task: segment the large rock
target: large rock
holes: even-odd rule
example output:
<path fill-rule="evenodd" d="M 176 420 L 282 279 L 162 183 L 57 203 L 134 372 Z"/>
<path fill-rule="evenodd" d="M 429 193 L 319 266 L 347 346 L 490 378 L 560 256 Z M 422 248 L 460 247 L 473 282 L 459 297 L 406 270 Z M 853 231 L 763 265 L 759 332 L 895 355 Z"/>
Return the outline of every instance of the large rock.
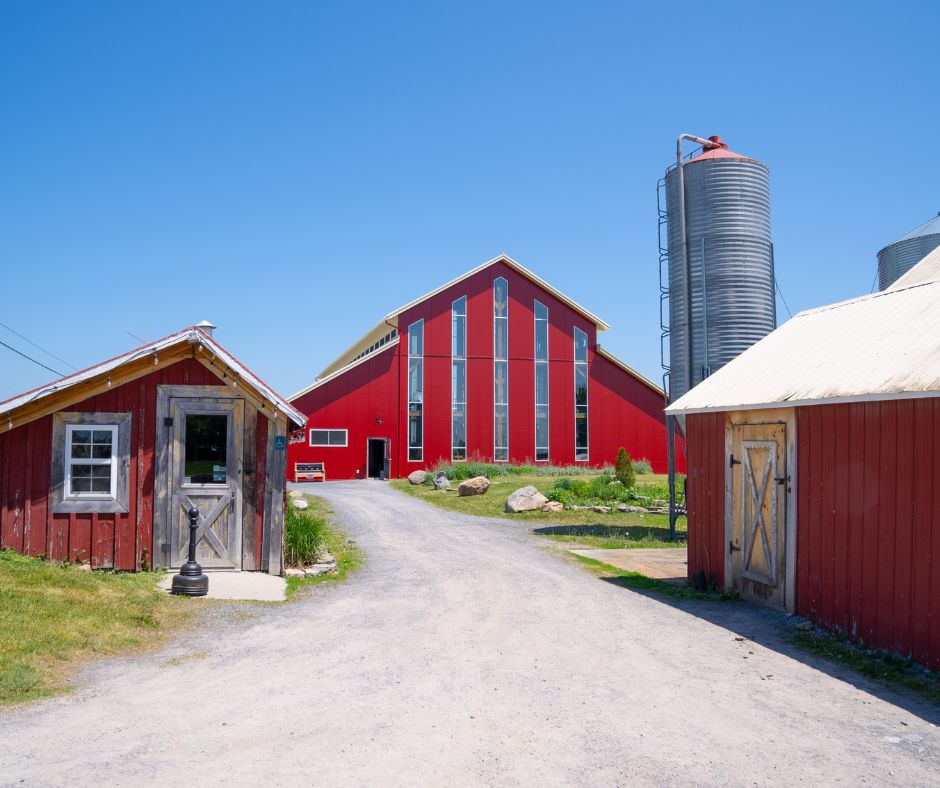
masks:
<path fill-rule="evenodd" d="M 460 497 L 484 494 L 488 489 L 490 482 L 484 475 L 462 481 L 458 486 L 458 494 Z"/>
<path fill-rule="evenodd" d="M 293 499 L 302 498 L 304 494 L 298 490 L 294 489 L 290 489 L 288 495 Z"/>
<path fill-rule="evenodd" d="M 556 512 L 560 512 L 564 510 L 564 504 L 558 501 L 548 501 L 542 505 L 541 510 L 548 513 Z"/>
<path fill-rule="evenodd" d="M 624 504 L 620 504 L 616 507 L 618 511 L 626 513 L 646 513 L 646 509 L 643 507 L 631 505 Z"/>
<path fill-rule="evenodd" d="M 610 513 L 611 509 L 609 506 L 601 505 L 596 505 L 591 507 L 592 511 L 599 513 L 605 514 Z"/>
<path fill-rule="evenodd" d="M 294 508 L 301 510 L 307 509 L 309 505 L 308 501 L 304 498 L 298 498 L 293 500 L 293 504 Z"/>
<path fill-rule="evenodd" d="M 530 485 L 519 489 L 512 493 L 508 498 L 505 507 L 506 513 L 515 513 L 529 511 L 533 511 L 541 508 L 548 500 L 545 496 L 538 491 L 536 487 Z"/>
<path fill-rule="evenodd" d="M 435 489 L 440 490 L 450 490 L 450 481 L 446 476 L 442 475 L 438 475 L 433 478 L 433 485 Z"/>
<path fill-rule="evenodd" d="M 423 470 L 416 470 L 409 474 L 407 478 L 410 483 L 414 485 L 418 485 L 423 484 L 427 480 L 428 476 L 427 472 Z"/>

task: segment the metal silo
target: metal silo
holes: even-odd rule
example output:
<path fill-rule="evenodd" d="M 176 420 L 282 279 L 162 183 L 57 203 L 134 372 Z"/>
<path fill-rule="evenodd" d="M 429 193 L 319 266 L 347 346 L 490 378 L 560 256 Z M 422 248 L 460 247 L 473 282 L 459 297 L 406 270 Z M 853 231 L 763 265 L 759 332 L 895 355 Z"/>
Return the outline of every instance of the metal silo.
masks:
<path fill-rule="evenodd" d="M 667 231 L 668 281 L 669 397 L 674 400 L 776 328 L 773 254 L 770 223 L 769 170 L 764 163 L 729 151 L 720 137 L 700 138 L 682 134 L 677 144 L 677 162 L 665 174 L 665 215 Z M 682 139 L 690 139 L 703 146 L 701 154 L 681 162 Z"/>
<path fill-rule="evenodd" d="M 880 250 L 877 255 L 878 265 L 879 288 L 883 290 L 888 287 L 928 254 L 940 245 L 940 213 L 929 221 Z"/>

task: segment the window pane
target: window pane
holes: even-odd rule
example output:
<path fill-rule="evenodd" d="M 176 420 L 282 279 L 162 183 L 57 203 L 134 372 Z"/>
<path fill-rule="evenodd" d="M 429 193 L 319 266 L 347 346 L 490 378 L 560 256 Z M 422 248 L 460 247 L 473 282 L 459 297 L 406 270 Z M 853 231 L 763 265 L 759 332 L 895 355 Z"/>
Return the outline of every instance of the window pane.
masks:
<path fill-rule="evenodd" d="M 576 408 L 575 423 L 576 451 L 576 459 L 584 459 L 577 455 L 577 451 L 582 449 L 586 452 L 588 445 L 588 429 L 587 408 Z"/>
<path fill-rule="evenodd" d="M 508 362 L 502 361 L 494 363 L 494 402 L 498 404 L 503 404 L 508 403 Z"/>
<path fill-rule="evenodd" d="M 544 363 L 535 365 L 536 387 L 536 405 L 546 405 L 549 401 L 549 384 L 548 365 Z"/>
<path fill-rule="evenodd" d="M 422 359 L 409 359 L 409 392 L 408 397 L 410 402 L 422 402 L 423 373 L 423 364 Z"/>
<path fill-rule="evenodd" d="M 112 440 L 112 434 L 110 430 L 93 430 L 93 443 L 97 445 L 106 445 L 110 447 Z"/>
<path fill-rule="evenodd" d="M 508 316 L 508 284 L 506 280 L 500 277 L 495 280 L 494 285 L 494 316 L 499 317 L 504 317 Z"/>
<path fill-rule="evenodd" d="M 584 406 L 588 404 L 588 393 L 587 370 L 586 365 L 579 364 L 575 366 L 575 404 L 579 406 Z"/>
<path fill-rule="evenodd" d="M 91 471 L 93 466 L 80 464 L 73 464 L 71 470 L 71 474 L 73 478 L 87 479 L 91 477 Z"/>
<path fill-rule="evenodd" d="M 535 357 L 537 360 L 548 361 L 548 326 L 547 322 L 541 321 L 537 321 L 535 325 Z"/>
<path fill-rule="evenodd" d="M 82 444 L 77 444 L 73 441 L 71 449 L 71 457 L 74 459 L 86 459 L 91 457 L 91 447 L 88 443 Z"/>
<path fill-rule="evenodd" d="M 408 457 L 409 461 L 422 461 L 422 448 L 410 448 L 408 453 Z"/>
<path fill-rule="evenodd" d="M 186 414 L 184 483 L 200 484 L 225 483 L 227 471 L 227 456 L 228 416 L 220 414 Z"/>
<path fill-rule="evenodd" d="M 535 303 L 535 316 L 536 320 L 543 321 L 547 321 L 548 317 L 548 310 L 546 306 L 540 302 L 536 300 Z"/>
<path fill-rule="evenodd" d="M 328 431 L 324 430 L 311 430 L 311 444 L 317 446 L 328 445 Z"/>
<path fill-rule="evenodd" d="M 466 403 L 466 361 L 454 361 L 452 365 L 452 400 L 453 404 Z"/>
<path fill-rule="evenodd" d="M 587 334 L 579 329 L 575 327 L 574 332 L 575 360 L 577 362 L 587 362 Z"/>
<path fill-rule="evenodd" d="M 72 471 L 70 489 L 70 493 L 86 493 L 91 492 L 91 485 L 92 481 L 90 474 L 86 475 L 79 475 L 75 473 L 81 466 L 72 466 Z M 84 466 L 87 470 L 91 466 Z"/>
<path fill-rule="evenodd" d="M 106 444 L 99 444 L 97 443 L 92 446 L 92 457 L 98 459 L 110 459 L 112 450 L 110 442 Z M 73 457 L 75 456 L 73 452 Z"/>
<path fill-rule="evenodd" d="M 496 447 L 508 447 L 508 405 L 496 405 L 494 412 L 494 442 Z"/>
<path fill-rule="evenodd" d="M 536 447 L 547 447 L 549 444 L 549 428 L 548 407 L 544 405 L 536 406 Z"/>
<path fill-rule="evenodd" d="M 453 459 L 466 459 L 466 415 L 463 406 L 458 407 L 454 406 L 452 417 L 452 437 Z"/>
<path fill-rule="evenodd" d="M 409 327 L 408 332 L 408 347 L 410 356 L 419 356 L 423 355 L 423 321 L 418 321 Z"/>
<path fill-rule="evenodd" d="M 91 443 L 91 430 L 73 430 L 71 434 L 73 444 L 78 443 Z"/>
<path fill-rule="evenodd" d="M 466 344 L 465 340 L 466 324 L 466 318 L 462 316 L 454 316 L 452 323 L 452 354 L 454 358 L 464 358 L 466 354 Z"/>
<path fill-rule="evenodd" d="M 409 447 L 418 447 L 422 446 L 422 408 L 420 404 L 410 406 L 409 412 Z"/>
<path fill-rule="evenodd" d="M 496 319 L 494 322 L 494 358 L 501 359 L 508 359 L 508 321 L 504 319 Z"/>
<path fill-rule="evenodd" d="M 329 444 L 333 446 L 342 446 L 346 445 L 347 441 L 346 439 L 347 435 L 345 430 L 331 430 L 328 435 L 329 439 Z"/>

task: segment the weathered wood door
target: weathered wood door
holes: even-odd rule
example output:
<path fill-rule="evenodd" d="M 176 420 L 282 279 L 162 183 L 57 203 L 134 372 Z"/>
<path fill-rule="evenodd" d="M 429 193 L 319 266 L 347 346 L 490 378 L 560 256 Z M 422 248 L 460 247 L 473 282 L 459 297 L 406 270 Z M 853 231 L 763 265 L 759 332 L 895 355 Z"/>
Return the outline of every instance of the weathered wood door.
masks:
<path fill-rule="evenodd" d="M 243 425 L 244 402 L 240 399 L 222 399 L 214 397 L 171 397 L 168 402 L 169 420 L 166 425 L 172 432 L 167 460 L 167 521 L 169 526 L 170 568 L 180 567 L 187 560 L 189 539 L 189 510 L 194 507 L 199 511 L 197 534 L 197 560 L 205 568 L 242 568 L 241 536 Z"/>
<path fill-rule="evenodd" d="M 786 568 L 787 541 L 786 536 L 787 521 L 786 512 L 788 487 L 786 425 L 782 423 L 732 425 L 731 479 L 732 491 L 731 531 L 728 548 L 731 555 L 731 576 L 733 587 L 779 608 L 785 608 L 787 603 Z"/>

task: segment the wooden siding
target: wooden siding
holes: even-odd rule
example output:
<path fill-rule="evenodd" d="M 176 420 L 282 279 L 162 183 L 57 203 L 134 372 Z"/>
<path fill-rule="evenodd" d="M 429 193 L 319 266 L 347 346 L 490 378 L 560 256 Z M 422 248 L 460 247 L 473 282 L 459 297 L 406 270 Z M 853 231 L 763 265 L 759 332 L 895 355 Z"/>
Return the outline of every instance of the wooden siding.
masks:
<path fill-rule="evenodd" d="M 798 474 L 799 478 L 797 612 L 858 641 L 889 649 L 935 669 L 940 668 L 940 432 L 940 398 L 803 407 L 798 410 Z M 939 561 L 932 561 L 932 551 L 937 550 Z"/>
<path fill-rule="evenodd" d="M 688 568 L 689 576 L 700 570 L 721 589 L 724 585 L 725 556 L 727 548 L 725 540 L 726 494 L 725 413 L 689 414 L 686 423 L 687 430 L 688 502 Z"/>

